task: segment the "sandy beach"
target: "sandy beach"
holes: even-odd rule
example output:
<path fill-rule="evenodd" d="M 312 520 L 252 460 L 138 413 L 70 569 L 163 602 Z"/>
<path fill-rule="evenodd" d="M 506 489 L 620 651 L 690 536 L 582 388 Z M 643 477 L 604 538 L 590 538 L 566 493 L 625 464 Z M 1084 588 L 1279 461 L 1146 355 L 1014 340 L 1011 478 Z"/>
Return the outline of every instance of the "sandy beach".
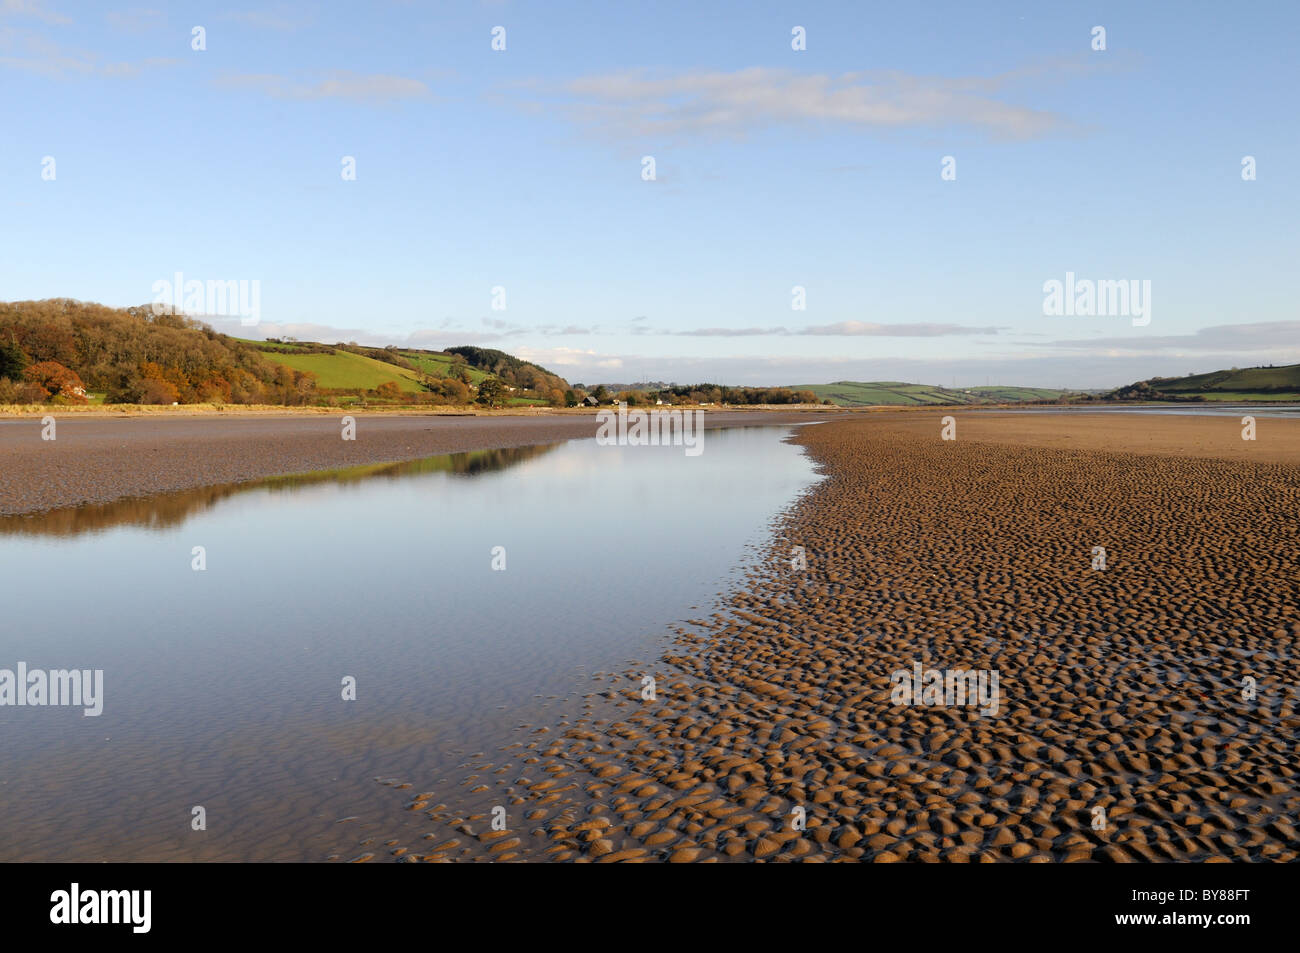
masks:
<path fill-rule="evenodd" d="M 676 643 L 662 658 L 612 676 L 565 719 L 524 733 L 470 764 L 459 790 L 431 790 L 417 778 L 385 779 L 412 819 L 389 836 L 342 845 L 335 860 L 682 862 L 751 861 L 977 862 L 1294 861 L 1298 850 L 1296 646 L 1299 617 L 1300 421 L 1266 420 L 1255 443 L 1242 441 L 1236 418 L 957 414 L 957 440 L 943 441 L 938 414 L 880 414 L 800 429 L 795 436 L 824 470 L 826 479 L 784 514 L 767 562 L 713 614 L 678 628 Z M 894 675 L 920 670 L 996 672 L 997 704 L 899 702 Z M 505 808 L 507 829 L 492 829 L 492 808 Z"/>

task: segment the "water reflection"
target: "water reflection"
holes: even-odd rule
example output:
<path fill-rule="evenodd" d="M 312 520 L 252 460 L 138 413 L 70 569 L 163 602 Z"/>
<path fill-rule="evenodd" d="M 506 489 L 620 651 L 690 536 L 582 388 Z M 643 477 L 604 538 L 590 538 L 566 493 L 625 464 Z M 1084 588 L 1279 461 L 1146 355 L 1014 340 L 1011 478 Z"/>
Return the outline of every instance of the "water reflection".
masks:
<path fill-rule="evenodd" d="M 399 809 L 373 779 L 400 775 L 434 791 L 468 755 L 528 736 L 519 726 L 562 721 L 536 708 L 593 690 L 595 673 L 642 672 L 658 658 L 676 623 L 700 616 L 764 545 L 773 516 L 817 479 L 809 458 L 781 439 L 790 428 L 710 430 L 702 456 L 686 457 L 680 448 L 603 447 L 590 440 L 318 473 L 7 520 L 0 544 L 6 622 L 0 629 L 0 668 L 103 669 L 104 711 L 96 718 L 66 707 L 0 707 L 0 860 L 320 860 L 340 844 L 339 819 L 358 814 L 383 827 L 380 810 Z M 188 828 L 192 805 L 205 806 L 210 828 L 200 837 Z M 344 676 L 356 678 L 356 700 L 340 698 Z M 207 568 L 195 572 L 190 553 L 200 545 Z M 491 554 L 499 546 L 508 559 L 497 572 Z"/>
<path fill-rule="evenodd" d="M 17 534 L 52 536 L 73 536 L 105 530 L 117 526 L 133 526 L 160 530 L 179 526 L 192 516 L 236 495 L 252 491 L 291 491 L 322 484 L 354 484 L 370 480 L 397 480 L 437 473 L 466 477 L 505 470 L 551 452 L 561 443 L 514 448 L 482 450 L 435 456 L 412 461 L 361 465 L 212 486 L 141 498 L 128 498 L 101 504 L 87 504 L 31 514 L 0 516 L 0 535 Z"/>

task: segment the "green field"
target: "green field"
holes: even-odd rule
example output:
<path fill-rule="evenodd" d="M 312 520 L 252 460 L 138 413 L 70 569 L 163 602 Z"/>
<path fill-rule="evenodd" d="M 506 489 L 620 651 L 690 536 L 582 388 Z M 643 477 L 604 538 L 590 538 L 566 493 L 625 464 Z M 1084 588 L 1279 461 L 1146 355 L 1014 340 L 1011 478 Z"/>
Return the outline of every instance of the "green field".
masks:
<path fill-rule="evenodd" d="M 1279 366 L 1221 370 L 1207 373 L 1167 379 L 1155 378 L 1149 380 L 1150 389 L 1160 393 L 1184 397 L 1200 396 L 1207 400 L 1225 401 L 1260 400 L 1291 401 L 1300 399 L 1300 365 Z"/>
<path fill-rule="evenodd" d="M 375 358 L 340 349 L 332 349 L 328 352 L 292 353 L 307 347 L 321 347 L 307 342 L 284 343 L 239 339 L 257 349 L 268 362 L 316 374 L 318 387 L 324 390 L 370 391 L 387 382 L 395 382 L 406 393 L 417 393 L 423 390 L 420 380 L 421 373 L 434 377 L 459 377 L 463 370 L 467 373 L 473 385 L 477 386 L 494 375 L 468 365 L 452 355 L 438 352 L 401 349 L 393 352 L 416 366 L 419 370 L 409 370 Z M 506 399 L 509 406 L 545 405 L 544 399 L 517 396 Z M 380 349 L 367 349 L 377 353 Z"/>
<path fill-rule="evenodd" d="M 992 385 L 969 388 L 980 397 L 998 402 L 1011 402 L 1041 400 L 1052 401 L 1071 392 L 1055 389 L 1009 386 Z"/>
<path fill-rule="evenodd" d="M 319 388 L 328 389 L 373 389 L 388 381 L 394 381 L 406 392 L 416 392 L 420 390 L 418 373 L 375 358 L 339 349 L 326 353 L 292 353 L 307 346 L 321 346 L 302 342 L 286 343 L 244 339 L 237 339 L 256 348 L 269 361 L 303 371 L 309 371 L 317 375 Z M 419 371 L 434 377 L 460 376 L 462 370 L 466 371 L 472 384 L 476 386 L 493 375 L 457 360 L 453 355 L 429 351 L 398 349 L 393 352 L 417 367 Z"/>
<path fill-rule="evenodd" d="M 302 371 L 308 371 L 317 375 L 317 386 L 326 389 L 371 390 L 389 381 L 396 382 L 404 391 L 417 392 L 422 390 L 416 373 L 381 361 L 346 351 L 299 354 L 284 353 L 273 345 L 270 349 L 262 350 L 263 356 L 269 361 Z"/>
<path fill-rule="evenodd" d="M 935 386 L 886 381 L 882 382 L 860 382 L 843 381 L 822 385 L 798 385 L 792 389 L 810 390 L 817 394 L 819 400 L 828 399 L 840 406 L 907 406 L 953 404 L 972 404 L 1034 400 L 1054 400 L 1066 392 L 1059 390 L 994 385 L 990 386 L 953 389 Z"/>
<path fill-rule="evenodd" d="M 471 367 L 463 363 L 456 365 L 452 356 L 438 353 L 404 350 L 396 351 L 402 357 L 410 361 L 426 373 L 436 377 L 442 377 L 453 376 L 451 368 L 456 367 L 455 376 L 459 376 L 459 369 L 464 368 L 468 371 L 471 381 L 476 385 L 491 376 L 487 372 Z"/>

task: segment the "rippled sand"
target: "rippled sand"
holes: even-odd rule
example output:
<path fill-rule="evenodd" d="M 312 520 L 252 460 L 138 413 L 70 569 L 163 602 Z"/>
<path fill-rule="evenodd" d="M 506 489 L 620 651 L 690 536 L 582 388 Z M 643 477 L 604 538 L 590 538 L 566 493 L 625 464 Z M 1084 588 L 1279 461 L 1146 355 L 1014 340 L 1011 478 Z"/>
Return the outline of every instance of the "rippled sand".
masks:
<path fill-rule="evenodd" d="M 681 629 L 675 649 L 657 662 L 618 673 L 571 714 L 469 764 L 464 782 L 431 790 L 412 779 L 382 779 L 409 810 L 389 834 L 343 844 L 332 859 L 630 861 L 1292 861 L 1298 850 L 1296 639 L 1300 632 L 1300 421 L 1260 420 L 1258 441 L 1246 443 L 1235 418 L 1069 417 L 958 414 L 958 440 L 942 441 L 938 413 L 881 414 L 802 429 L 798 436 L 828 477 L 783 518 L 765 566 L 713 616 Z M 912 707 L 891 702 L 891 672 L 924 668 L 996 670 L 1000 677 L 1000 710 L 991 716 L 970 707 Z M 790 568 L 794 546 L 806 547 L 807 570 Z M 640 697 L 647 673 L 658 680 L 655 701 Z M 505 808 L 507 830 L 492 830 L 492 807 Z M 1107 569 L 1091 568 L 1096 546 L 1106 548 Z"/>

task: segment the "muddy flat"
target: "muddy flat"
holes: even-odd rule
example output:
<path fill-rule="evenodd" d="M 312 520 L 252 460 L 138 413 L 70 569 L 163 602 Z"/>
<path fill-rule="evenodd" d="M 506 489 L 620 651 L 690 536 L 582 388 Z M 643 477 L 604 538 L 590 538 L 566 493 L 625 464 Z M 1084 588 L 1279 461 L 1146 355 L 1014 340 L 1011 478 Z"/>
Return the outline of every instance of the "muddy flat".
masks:
<path fill-rule="evenodd" d="M 796 436 L 827 476 L 787 512 L 764 565 L 714 613 L 679 629 L 677 647 L 646 668 L 631 668 L 554 725 L 473 762 L 459 790 L 431 790 L 409 777 L 419 798 L 392 797 L 414 820 L 394 823 L 387 839 L 345 845 L 336 856 L 411 860 L 992 862 L 1295 861 L 1297 850 L 1300 705 L 1295 678 L 1300 613 L 1300 422 L 1268 420 L 1248 447 L 1232 418 L 957 415 L 957 440 L 940 439 L 940 417 L 914 413 L 873 415 L 801 429 Z M 899 698 L 897 674 L 953 670 L 998 675 L 995 706 L 954 696 Z M 509 829 L 492 829 L 492 808 L 505 809 Z"/>
<path fill-rule="evenodd" d="M 357 414 L 355 440 L 342 440 L 342 415 L 201 415 L 113 417 L 71 414 L 56 418 L 55 440 L 43 440 L 40 417 L 0 418 L 0 515 L 10 515 L 257 479 L 361 464 L 409 461 L 438 454 L 475 450 L 504 449 L 594 436 L 598 426 L 595 415 L 478 416 Z M 705 412 L 705 428 L 803 422 L 826 416 L 807 412 Z"/>

